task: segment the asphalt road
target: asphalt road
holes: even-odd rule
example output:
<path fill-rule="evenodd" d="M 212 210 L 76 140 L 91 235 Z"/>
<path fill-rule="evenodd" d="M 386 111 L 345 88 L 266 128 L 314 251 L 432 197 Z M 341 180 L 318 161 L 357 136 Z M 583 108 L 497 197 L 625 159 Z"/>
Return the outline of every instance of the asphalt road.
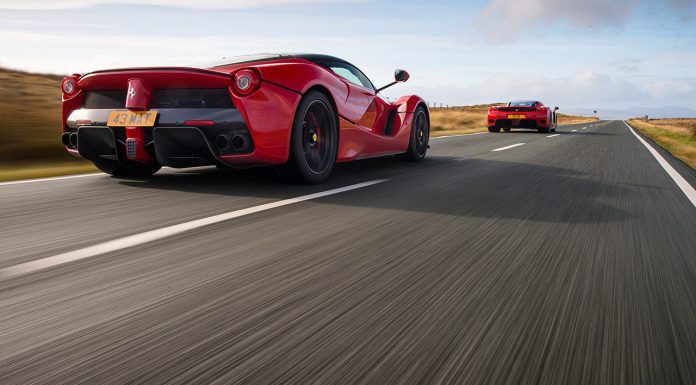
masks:
<path fill-rule="evenodd" d="M 594 125 L 563 126 L 558 135 L 518 132 L 432 139 L 428 160 L 417 165 L 390 158 L 374 159 L 339 166 L 329 182 L 319 186 L 283 185 L 256 171 L 221 173 L 209 168 L 186 171 L 165 170 L 149 181 L 120 180 L 101 175 L 0 186 L 0 384 L 200 383 L 389 384 L 696 384 L 696 207 L 622 121 Z M 375 184 L 312 199 L 308 195 L 370 181 Z M 676 165 L 690 184 L 696 181 L 695 172 Z"/>

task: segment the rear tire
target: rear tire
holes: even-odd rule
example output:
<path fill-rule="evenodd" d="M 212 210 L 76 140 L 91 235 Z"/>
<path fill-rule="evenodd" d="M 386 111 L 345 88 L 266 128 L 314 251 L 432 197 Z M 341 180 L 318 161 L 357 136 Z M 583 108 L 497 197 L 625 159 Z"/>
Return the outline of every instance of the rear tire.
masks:
<path fill-rule="evenodd" d="M 328 98 L 322 93 L 318 91 L 312 91 L 305 96 L 300 103 L 295 115 L 291 136 L 288 162 L 284 164 L 273 168 L 273 174 L 279 179 L 286 182 L 316 184 L 326 180 L 331 172 L 337 158 L 338 132 L 336 114 Z"/>
<path fill-rule="evenodd" d="M 411 126 L 411 130 L 409 144 L 405 154 L 405 159 L 415 162 L 419 162 L 424 159 L 428 148 L 430 129 L 430 124 L 428 116 L 424 107 L 419 105 L 415 110 L 413 120 Z"/>
<path fill-rule="evenodd" d="M 146 178 L 151 176 L 161 169 L 161 165 L 157 164 L 145 164 L 128 161 L 124 162 L 119 162 L 105 159 L 98 161 L 93 161 L 94 165 L 99 169 L 105 173 L 117 177 Z"/>
<path fill-rule="evenodd" d="M 503 130 L 504 132 L 509 133 L 511 132 L 511 128 L 507 127 L 504 127 Z"/>
<path fill-rule="evenodd" d="M 492 133 L 498 133 L 500 132 L 500 128 L 498 127 L 488 127 L 488 131 Z"/>

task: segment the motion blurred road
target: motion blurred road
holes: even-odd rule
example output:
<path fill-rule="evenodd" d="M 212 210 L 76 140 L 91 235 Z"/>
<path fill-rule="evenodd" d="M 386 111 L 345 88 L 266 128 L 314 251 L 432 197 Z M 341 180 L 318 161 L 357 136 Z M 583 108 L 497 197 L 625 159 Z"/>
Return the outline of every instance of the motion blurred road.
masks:
<path fill-rule="evenodd" d="M 101 175 L 0 186 L 0 384 L 194 383 L 395 384 L 408 383 L 515 384 L 695 384 L 696 378 L 696 207 L 621 120 L 560 127 L 558 135 L 523 132 L 432 138 L 428 161 L 416 165 L 385 157 L 338 166 L 329 182 L 318 186 L 284 185 L 255 170 L 224 173 L 208 168 L 185 171 L 165 170 L 150 180 L 121 180 Z M 275 202 L 370 181 L 375 183 L 309 200 Z M 231 217 L 193 223 L 185 230 L 170 226 L 232 212 Z M 696 173 L 673 161 L 688 183 L 696 185 Z"/>

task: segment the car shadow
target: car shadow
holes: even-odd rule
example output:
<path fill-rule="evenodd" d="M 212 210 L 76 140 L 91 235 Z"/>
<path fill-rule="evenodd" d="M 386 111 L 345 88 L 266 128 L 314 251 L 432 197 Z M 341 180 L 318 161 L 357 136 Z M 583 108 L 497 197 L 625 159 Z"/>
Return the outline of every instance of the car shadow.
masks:
<path fill-rule="evenodd" d="M 624 186 L 590 179 L 587 175 L 575 170 L 531 164 L 472 158 L 433 156 L 420 163 L 405 162 L 392 157 L 387 157 L 337 164 L 330 179 L 324 184 L 314 186 L 279 183 L 263 168 L 221 172 L 212 167 L 189 172 L 166 173 L 147 180 L 122 180 L 121 185 L 137 188 L 180 191 L 204 195 L 243 196 L 284 199 L 376 179 L 389 179 L 385 184 L 347 194 L 340 194 L 322 198 L 322 202 L 338 205 L 472 217 L 507 218 L 559 223 L 594 223 L 600 221 L 620 221 L 627 218 L 627 212 L 607 202 L 616 201 L 628 191 Z"/>

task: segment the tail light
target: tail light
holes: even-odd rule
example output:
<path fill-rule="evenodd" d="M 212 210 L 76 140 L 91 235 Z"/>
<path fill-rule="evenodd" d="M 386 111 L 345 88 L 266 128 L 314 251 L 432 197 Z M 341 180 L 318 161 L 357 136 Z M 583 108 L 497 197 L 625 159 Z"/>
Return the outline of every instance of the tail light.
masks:
<path fill-rule="evenodd" d="M 234 74 L 233 87 L 236 93 L 242 96 L 246 96 L 251 94 L 259 88 L 261 83 L 261 78 L 259 74 L 254 70 L 250 69 L 242 69 Z"/>
<path fill-rule="evenodd" d="M 75 94 L 77 92 L 78 88 L 77 83 L 77 79 L 80 75 L 71 75 L 73 76 L 65 77 L 63 80 L 61 84 L 61 88 L 65 96 L 71 96 Z"/>

